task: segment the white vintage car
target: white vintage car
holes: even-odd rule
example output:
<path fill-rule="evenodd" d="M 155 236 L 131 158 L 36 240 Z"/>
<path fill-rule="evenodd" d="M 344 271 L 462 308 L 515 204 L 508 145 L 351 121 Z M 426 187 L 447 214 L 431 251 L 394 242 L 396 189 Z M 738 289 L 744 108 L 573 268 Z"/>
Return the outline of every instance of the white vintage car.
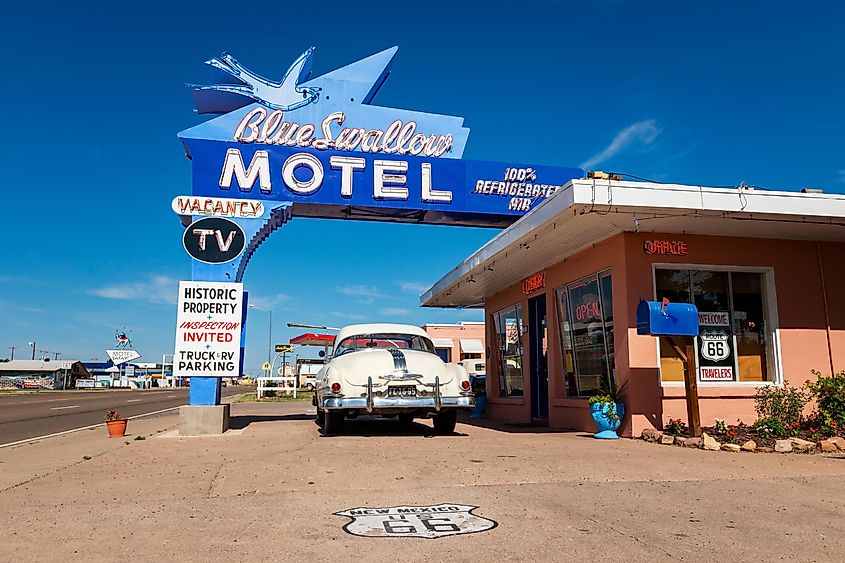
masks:
<path fill-rule="evenodd" d="M 342 429 L 345 418 L 366 414 L 388 417 L 398 416 L 400 423 L 408 425 L 416 418 L 433 417 L 435 432 L 447 435 L 455 430 L 457 410 L 469 408 L 475 404 L 467 371 L 459 364 L 443 362 L 436 353 L 432 342 L 423 329 L 412 325 L 392 324 L 362 324 L 344 327 L 338 333 L 331 358 L 317 375 L 314 402 L 317 409 L 317 421 L 326 436 L 339 433 Z"/>

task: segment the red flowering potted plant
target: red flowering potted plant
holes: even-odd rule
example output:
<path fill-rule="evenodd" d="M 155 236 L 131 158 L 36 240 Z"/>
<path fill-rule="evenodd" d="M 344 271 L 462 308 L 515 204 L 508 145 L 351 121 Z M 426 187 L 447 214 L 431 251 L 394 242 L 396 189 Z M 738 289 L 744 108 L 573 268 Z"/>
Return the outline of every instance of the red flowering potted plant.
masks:
<path fill-rule="evenodd" d="M 121 417 L 120 413 L 116 411 L 113 407 L 106 412 L 105 418 L 110 438 L 119 438 L 125 436 L 127 424 L 127 419 Z"/>

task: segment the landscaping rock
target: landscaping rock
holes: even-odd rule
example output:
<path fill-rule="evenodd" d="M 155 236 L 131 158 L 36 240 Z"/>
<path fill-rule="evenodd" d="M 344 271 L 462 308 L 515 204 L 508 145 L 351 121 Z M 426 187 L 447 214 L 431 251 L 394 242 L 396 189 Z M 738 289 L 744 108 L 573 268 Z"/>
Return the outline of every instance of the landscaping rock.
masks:
<path fill-rule="evenodd" d="M 663 434 L 659 431 L 654 429 L 644 429 L 642 432 L 641 437 L 644 441 L 649 442 L 658 442 Z"/>
<path fill-rule="evenodd" d="M 764 447 L 758 447 L 755 452 L 766 453 L 771 453 L 775 450 L 774 449 L 770 447 L 762 446 Z"/>
<path fill-rule="evenodd" d="M 793 448 L 792 443 L 788 440 L 776 440 L 775 444 L 774 451 L 780 453 L 787 453 L 792 452 Z"/>
<path fill-rule="evenodd" d="M 830 438 L 830 440 L 836 445 L 839 450 L 845 451 L 845 439 L 841 437 L 837 436 Z"/>
<path fill-rule="evenodd" d="M 685 442 L 687 438 L 686 438 L 682 436 L 675 436 L 674 441 L 675 445 L 680 446 L 684 446 Z"/>
<path fill-rule="evenodd" d="M 720 446 L 722 450 L 731 452 L 736 453 L 740 452 L 741 450 L 740 446 L 737 444 L 727 443 L 725 443 Z"/>
<path fill-rule="evenodd" d="M 697 448 L 701 447 L 702 439 L 698 437 L 691 437 L 684 440 L 684 447 L 693 448 Z"/>
<path fill-rule="evenodd" d="M 798 438 L 790 438 L 789 441 L 795 451 L 802 452 L 810 452 L 814 450 L 816 446 L 814 442 L 809 441 Z"/>
<path fill-rule="evenodd" d="M 818 445 L 819 449 L 823 452 L 830 453 L 839 451 L 835 442 L 831 439 L 827 439 L 819 442 Z"/>
<path fill-rule="evenodd" d="M 675 437 L 671 435 L 666 434 L 662 434 L 660 438 L 660 444 L 665 445 L 670 445 L 674 444 L 675 440 Z M 835 450 L 835 446 L 834 444 L 834 448 Z"/>
<path fill-rule="evenodd" d="M 744 443 L 740 446 L 741 451 L 749 452 L 753 452 L 757 449 L 757 445 L 755 441 L 753 440 L 749 440 Z"/>
<path fill-rule="evenodd" d="M 702 433 L 703 448 L 707 450 L 714 451 L 720 451 L 721 444 L 714 438 L 709 435 L 705 432 Z"/>

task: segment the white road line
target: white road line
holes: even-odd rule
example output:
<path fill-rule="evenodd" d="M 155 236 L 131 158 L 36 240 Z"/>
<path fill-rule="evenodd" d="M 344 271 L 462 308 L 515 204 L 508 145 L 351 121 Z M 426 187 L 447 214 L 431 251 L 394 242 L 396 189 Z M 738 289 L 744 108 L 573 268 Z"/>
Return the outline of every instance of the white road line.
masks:
<path fill-rule="evenodd" d="M 143 399 L 130 399 L 132 400 L 127 400 L 127 403 L 138 402 L 139 402 Z"/>
<path fill-rule="evenodd" d="M 99 423 L 91 425 L 46 435 L 25 439 L 5 444 L 0 444 L 0 449 L 3 448 L 17 445 L 39 440 L 63 435 L 94 428 L 102 427 L 103 423 Z M 126 418 L 129 420 L 140 418 L 153 415 L 171 411 L 181 408 L 178 406 L 133 416 Z"/>
<path fill-rule="evenodd" d="M 178 397 L 178 395 L 169 395 L 165 398 L 174 398 Z"/>
<path fill-rule="evenodd" d="M 68 409 L 79 408 L 79 405 L 70 405 L 68 406 L 54 407 L 49 410 L 59 410 Z"/>

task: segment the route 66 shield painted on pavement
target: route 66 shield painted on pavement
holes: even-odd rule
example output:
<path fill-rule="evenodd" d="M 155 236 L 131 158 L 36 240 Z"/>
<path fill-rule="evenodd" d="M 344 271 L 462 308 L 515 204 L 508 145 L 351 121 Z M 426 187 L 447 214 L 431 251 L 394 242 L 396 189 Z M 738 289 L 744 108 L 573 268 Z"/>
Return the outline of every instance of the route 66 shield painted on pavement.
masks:
<path fill-rule="evenodd" d="M 345 525 L 342 529 L 353 535 L 368 537 L 414 537 L 432 539 L 448 536 L 486 531 L 497 527 L 497 522 L 471 513 L 478 506 L 447 504 L 427 506 L 400 506 L 384 508 L 357 508 L 335 513 L 336 515 L 349 517 L 353 520 Z"/>

